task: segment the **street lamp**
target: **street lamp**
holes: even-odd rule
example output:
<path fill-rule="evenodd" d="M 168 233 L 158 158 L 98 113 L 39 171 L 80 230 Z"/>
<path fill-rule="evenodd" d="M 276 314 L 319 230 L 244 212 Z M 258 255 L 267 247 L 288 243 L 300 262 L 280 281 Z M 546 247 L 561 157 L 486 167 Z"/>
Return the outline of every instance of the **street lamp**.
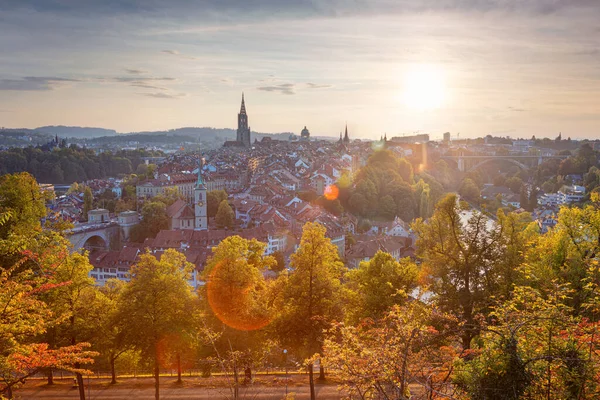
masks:
<path fill-rule="evenodd" d="M 283 350 L 284 356 L 284 360 L 286 379 L 286 398 L 287 400 L 288 390 L 288 378 L 287 359 L 287 353 L 288 353 L 287 349 L 285 349 Z"/>

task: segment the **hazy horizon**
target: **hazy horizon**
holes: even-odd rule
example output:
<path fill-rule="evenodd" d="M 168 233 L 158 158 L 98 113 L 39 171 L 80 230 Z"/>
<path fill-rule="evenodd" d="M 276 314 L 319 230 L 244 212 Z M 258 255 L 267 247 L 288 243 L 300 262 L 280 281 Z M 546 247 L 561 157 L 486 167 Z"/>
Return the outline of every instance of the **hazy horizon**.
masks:
<path fill-rule="evenodd" d="M 3 1 L 0 5 L 0 48 L 0 127 L 21 128 L 54 125 L 99 127 L 124 132 L 152 131 L 192 127 L 234 128 L 242 90 L 245 94 L 250 126 L 256 132 L 299 132 L 306 125 L 314 135 L 336 137 L 347 122 L 351 137 L 375 139 L 386 133 L 389 137 L 418 132 L 437 138 L 447 130 L 462 138 L 492 135 L 519 137 L 548 137 L 597 138 L 600 125 L 600 4 L 592 0 L 561 1 L 533 0 L 523 4 L 518 0 L 408 1 L 348 1 L 302 0 L 289 3 L 271 0 L 207 0 L 193 6 L 182 0 L 168 2 L 132 0 L 88 1 L 54 0 Z"/>

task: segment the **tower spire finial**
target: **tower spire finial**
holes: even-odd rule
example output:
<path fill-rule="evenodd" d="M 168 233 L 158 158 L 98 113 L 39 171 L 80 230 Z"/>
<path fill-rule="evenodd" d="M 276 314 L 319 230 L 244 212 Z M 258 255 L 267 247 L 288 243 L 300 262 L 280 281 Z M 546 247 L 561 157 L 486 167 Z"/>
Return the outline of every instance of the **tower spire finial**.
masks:
<path fill-rule="evenodd" d="M 245 102 L 244 97 L 244 92 L 242 92 L 242 98 L 241 105 L 240 114 L 246 114 Z"/>
<path fill-rule="evenodd" d="M 198 169 L 197 186 L 199 187 L 203 185 L 204 185 L 201 172 L 202 172 L 202 158 L 199 153 L 198 158 Z"/>

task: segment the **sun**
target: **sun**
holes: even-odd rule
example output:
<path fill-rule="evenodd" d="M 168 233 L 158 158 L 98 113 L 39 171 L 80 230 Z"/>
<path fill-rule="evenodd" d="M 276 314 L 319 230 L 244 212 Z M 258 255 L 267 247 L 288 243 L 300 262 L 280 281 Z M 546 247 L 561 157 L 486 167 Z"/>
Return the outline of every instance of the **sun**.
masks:
<path fill-rule="evenodd" d="M 414 66 L 407 70 L 404 76 L 403 99 L 406 106 L 411 109 L 425 111 L 438 109 L 443 106 L 446 99 L 445 81 L 445 77 L 442 69 L 433 65 L 422 64 Z"/>

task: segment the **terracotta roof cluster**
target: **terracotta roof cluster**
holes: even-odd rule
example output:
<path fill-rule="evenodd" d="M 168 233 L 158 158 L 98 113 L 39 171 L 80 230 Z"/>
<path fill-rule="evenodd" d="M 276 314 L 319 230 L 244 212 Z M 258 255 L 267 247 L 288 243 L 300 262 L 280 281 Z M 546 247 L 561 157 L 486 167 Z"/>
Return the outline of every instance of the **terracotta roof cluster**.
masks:
<path fill-rule="evenodd" d="M 395 253 L 399 253 L 401 257 L 414 257 L 414 249 L 412 246 L 412 240 L 408 238 L 401 238 L 385 236 L 369 240 L 360 240 L 354 245 L 350 247 L 346 253 L 346 260 L 361 260 L 367 258 L 371 258 L 380 250 L 391 254 Z"/>

